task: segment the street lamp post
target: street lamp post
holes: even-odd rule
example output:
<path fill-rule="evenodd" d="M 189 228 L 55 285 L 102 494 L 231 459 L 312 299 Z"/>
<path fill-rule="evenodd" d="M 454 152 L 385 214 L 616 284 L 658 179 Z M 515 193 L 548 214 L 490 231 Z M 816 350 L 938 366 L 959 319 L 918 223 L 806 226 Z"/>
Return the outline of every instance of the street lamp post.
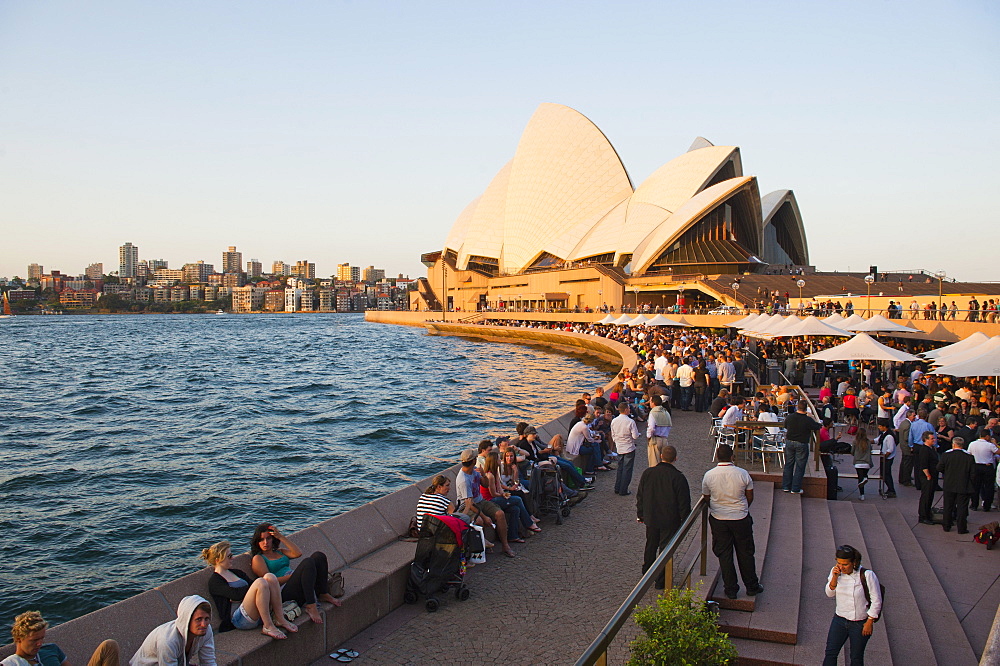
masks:
<path fill-rule="evenodd" d="M 866 316 L 869 317 L 871 316 L 871 308 L 870 304 L 871 290 L 871 286 L 875 279 L 873 275 L 870 274 L 865 276 L 864 280 L 866 284 L 867 290 L 867 303 Z"/>
<path fill-rule="evenodd" d="M 798 309 L 801 311 L 803 310 L 802 297 L 802 290 L 806 283 L 803 279 L 799 279 L 796 283 L 799 291 L 799 296 L 800 300 Z"/>
<path fill-rule="evenodd" d="M 739 304 L 737 298 L 737 292 L 740 288 L 740 284 L 734 281 L 731 285 L 731 287 L 733 290 L 734 307 L 739 308 Z"/>
<path fill-rule="evenodd" d="M 635 296 L 635 313 L 638 314 L 639 312 L 639 307 L 638 296 L 640 292 L 640 287 L 634 284 L 633 289 Z"/>
<path fill-rule="evenodd" d="M 946 272 L 942 270 L 938 270 L 935 274 L 939 281 L 939 295 L 937 312 L 940 313 L 943 302 L 943 280 L 946 276 Z M 943 316 L 939 318 L 943 320 Z"/>

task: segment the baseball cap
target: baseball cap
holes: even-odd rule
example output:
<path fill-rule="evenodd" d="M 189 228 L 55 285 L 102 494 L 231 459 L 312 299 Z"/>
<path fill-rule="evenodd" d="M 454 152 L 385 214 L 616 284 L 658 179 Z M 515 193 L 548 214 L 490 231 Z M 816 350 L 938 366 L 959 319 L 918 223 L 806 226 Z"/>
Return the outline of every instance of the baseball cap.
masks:
<path fill-rule="evenodd" d="M 464 450 L 461 454 L 461 462 L 464 463 L 470 462 L 476 460 L 477 456 L 476 450 L 471 448 Z"/>

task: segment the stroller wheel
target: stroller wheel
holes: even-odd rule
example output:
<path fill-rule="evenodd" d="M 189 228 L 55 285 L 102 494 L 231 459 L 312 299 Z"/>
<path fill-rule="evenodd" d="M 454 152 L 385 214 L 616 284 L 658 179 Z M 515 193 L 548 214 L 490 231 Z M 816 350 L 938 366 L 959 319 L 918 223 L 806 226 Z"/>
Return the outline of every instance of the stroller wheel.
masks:
<path fill-rule="evenodd" d="M 429 612 L 436 612 L 439 607 L 439 601 L 435 598 L 429 598 L 425 603 L 425 609 Z"/>
<path fill-rule="evenodd" d="M 461 587 L 456 590 L 455 594 L 456 598 L 460 601 L 465 601 L 469 598 L 471 593 L 469 589 L 465 587 Z"/>
<path fill-rule="evenodd" d="M 407 590 L 404 594 L 404 602 L 408 604 L 412 604 L 416 603 L 417 599 L 418 599 L 417 594 L 411 591 Z"/>
<path fill-rule="evenodd" d="M 572 510 L 568 507 L 564 507 L 561 511 L 561 516 L 564 517 L 569 517 Z"/>

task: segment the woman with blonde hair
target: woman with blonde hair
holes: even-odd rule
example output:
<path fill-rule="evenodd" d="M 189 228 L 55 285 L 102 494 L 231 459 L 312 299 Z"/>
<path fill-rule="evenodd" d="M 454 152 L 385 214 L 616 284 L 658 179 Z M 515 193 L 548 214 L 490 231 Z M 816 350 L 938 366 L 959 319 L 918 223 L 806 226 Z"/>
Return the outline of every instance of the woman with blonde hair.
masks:
<path fill-rule="evenodd" d="M 209 591 L 221 618 L 220 633 L 231 629 L 250 630 L 263 626 L 262 633 L 274 639 L 280 640 L 288 637 L 276 625 L 291 633 L 297 632 L 297 626 L 286 620 L 282 611 L 281 590 L 277 577 L 270 572 L 252 581 L 244 571 L 231 568 L 232 554 L 230 542 L 222 541 L 202 550 L 201 557 L 215 569 L 209 580 Z M 233 602 L 240 602 L 233 610 Z"/>

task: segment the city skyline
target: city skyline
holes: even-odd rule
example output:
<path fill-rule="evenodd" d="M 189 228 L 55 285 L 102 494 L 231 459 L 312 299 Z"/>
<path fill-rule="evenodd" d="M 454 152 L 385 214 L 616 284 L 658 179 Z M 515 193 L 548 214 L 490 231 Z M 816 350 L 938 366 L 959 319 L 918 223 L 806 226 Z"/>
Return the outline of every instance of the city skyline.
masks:
<path fill-rule="evenodd" d="M 92 263 L 118 266 L 113 250 L 129 238 L 151 257 L 218 264 L 221 251 L 233 244 L 264 264 L 308 255 L 320 274 L 332 274 L 345 257 L 366 257 L 392 274 L 423 275 L 418 253 L 441 246 L 460 212 L 511 156 L 526 119 L 540 102 L 553 102 L 579 109 L 613 138 L 634 186 L 646 179 L 668 154 L 680 153 L 700 134 L 717 145 L 738 145 L 751 154 L 764 192 L 792 183 L 810 240 L 811 262 L 821 270 L 927 269 L 965 280 L 993 280 L 991 261 L 975 261 L 959 241 L 920 255 L 905 245 L 961 229 L 963 238 L 996 239 L 989 191 L 1000 131 L 993 120 L 1000 97 L 1000 8 L 985 2 L 911 3 L 904 7 L 863 3 L 718 3 L 684 6 L 650 3 L 471 6 L 450 3 L 422 6 L 305 2 L 289 8 L 251 1 L 237 6 L 191 3 L 141 7 L 115 1 L 95 7 L 57 0 L 39 3 L 5 3 L 0 9 L 0 128 L 0 276 L 22 276 L 30 262 L 76 273 Z"/>

